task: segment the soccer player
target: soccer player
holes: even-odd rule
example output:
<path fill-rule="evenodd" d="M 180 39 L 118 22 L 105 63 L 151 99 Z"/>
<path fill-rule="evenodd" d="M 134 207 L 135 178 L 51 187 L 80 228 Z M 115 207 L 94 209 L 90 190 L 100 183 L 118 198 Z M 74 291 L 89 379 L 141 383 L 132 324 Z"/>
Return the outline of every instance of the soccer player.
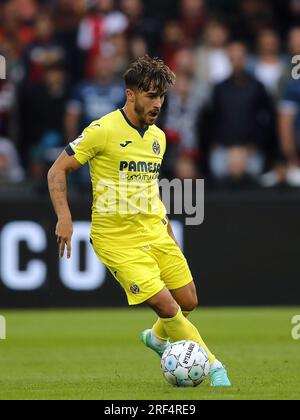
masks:
<path fill-rule="evenodd" d="M 187 262 L 177 242 L 166 214 L 166 210 L 159 196 L 158 178 L 166 146 L 166 136 L 155 124 L 161 111 L 168 88 L 175 84 L 175 76 L 163 61 L 145 56 L 132 63 L 124 75 L 126 89 L 127 101 L 124 107 L 92 123 L 79 138 L 70 144 L 50 169 L 48 176 L 49 190 L 58 219 L 56 234 L 60 249 L 60 258 L 67 252 L 67 258 L 71 257 L 71 241 L 73 230 L 72 218 L 67 199 L 67 175 L 71 172 L 79 169 L 88 162 L 93 186 L 93 210 L 91 234 L 91 242 L 97 255 L 124 289 L 130 306 L 147 302 L 159 317 L 153 328 L 143 332 L 141 336 L 143 343 L 161 356 L 171 341 L 190 340 L 198 343 L 207 351 L 211 366 L 210 376 L 212 386 L 231 386 L 226 370 L 206 346 L 197 329 L 187 318 L 198 304 L 196 288 Z"/>

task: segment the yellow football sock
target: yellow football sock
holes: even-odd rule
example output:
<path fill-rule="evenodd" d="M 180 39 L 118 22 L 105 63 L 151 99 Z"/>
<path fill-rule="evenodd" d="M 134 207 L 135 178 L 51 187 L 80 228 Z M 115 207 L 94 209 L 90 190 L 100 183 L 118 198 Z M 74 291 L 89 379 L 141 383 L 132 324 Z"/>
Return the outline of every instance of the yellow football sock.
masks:
<path fill-rule="evenodd" d="M 166 319 L 161 319 L 162 324 L 163 324 L 165 332 L 168 336 L 174 342 L 184 340 L 189 340 L 193 341 L 197 343 L 206 350 L 207 354 L 208 354 L 211 365 L 215 362 L 216 358 L 210 351 L 204 342 L 199 333 L 196 327 L 186 318 L 184 316 L 180 308 L 177 314 L 174 318 Z"/>
<path fill-rule="evenodd" d="M 164 325 L 160 318 L 159 317 L 157 321 L 152 328 L 152 331 L 155 336 L 156 337 L 161 340 L 165 341 L 169 340 L 169 338 L 166 333 L 164 327 Z M 183 315 L 187 318 L 191 313 L 191 311 L 182 311 Z"/>
<path fill-rule="evenodd" d="M 165 331 L 164 326 L 160 318 L 159 318 L 152 328 L 152 331 L 155 336 L 156 337 L 161 340 L 166 341 L 170 338 L 167 336 Z"/>

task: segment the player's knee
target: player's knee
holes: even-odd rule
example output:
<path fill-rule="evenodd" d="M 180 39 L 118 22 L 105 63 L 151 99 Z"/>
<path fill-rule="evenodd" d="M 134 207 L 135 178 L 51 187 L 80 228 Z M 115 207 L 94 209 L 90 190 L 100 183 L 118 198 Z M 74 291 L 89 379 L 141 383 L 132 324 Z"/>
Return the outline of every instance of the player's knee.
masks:
<path fill-rule="evenodd" d="M 158 312 L 157 312 L 160 318 L 166 319 L 170 319 L 175 317 L 178 314 L 179 308 L 178 304 L 174 301 L 175 302 L 170 302 L 166 305 L 162 304 L 163 305 L 158 305 Z"/>
<path fill-rule="evenodd" d="M 178 314 L 179 306 L 175 300 L 171 298 L 169 299 L 162 299 L 152 300 L 151 305 L 154 310 L 160 318 L 168 319 L 173 318 Z"/>
<path fill-rule="evenodd" d="M 196 293 L 192 293 L 194 294 L 190 294 L 181 305 L 181 307 L 182 311 L 187 312 L 191 312 L 195 310 L 198 306 L 199 302 L 198 303 L 198 298 Z"/>

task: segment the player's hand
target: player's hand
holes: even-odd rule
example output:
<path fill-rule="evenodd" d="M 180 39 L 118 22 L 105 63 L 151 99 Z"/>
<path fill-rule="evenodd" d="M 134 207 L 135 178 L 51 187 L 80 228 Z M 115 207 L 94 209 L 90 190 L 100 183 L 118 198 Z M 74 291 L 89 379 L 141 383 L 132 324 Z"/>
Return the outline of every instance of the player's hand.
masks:
<path fill-rule="evenodd" d="M 63 258 L 65 253 L 65 249 L 67 248 L 67 258 L 69 259 L 71 256 L 71 241 L 73 233 L 73 223 L 71 219 L 62 219 L 58 221 L 56 228 L 56 233 L 57 241 L 59 245 L 59 254 L 61 258 Z"/>

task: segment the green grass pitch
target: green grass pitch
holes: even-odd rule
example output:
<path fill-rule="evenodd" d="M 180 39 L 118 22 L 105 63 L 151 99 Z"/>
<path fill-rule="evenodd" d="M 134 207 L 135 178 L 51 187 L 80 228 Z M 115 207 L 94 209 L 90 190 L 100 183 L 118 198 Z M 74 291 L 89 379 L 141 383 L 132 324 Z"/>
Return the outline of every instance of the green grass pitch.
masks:
<path fill-rule="evenodd" d="M 200 309 L 190 317 L 197 326 L 216 355 L 227 365 L 233 385 L 232 389 L 212 389 L 208 382 L 195 389 L 180 389 L 171 387 L 164 379 L 160 371 L 159 358 L 139 342 L 139 335 L 142 330 L 151 326 L 155 319 L 151 311 L 146 309 L 47 311 L 0 311 L 7 319 L 7 341 L 0 341 L 0 399 L 98 399 L 129 400 L 151 399 L 166 400 L 261 399 L 300 399 L 300 341 L 293 340 L 291 336 L 291 320 L 294 315 L 300 314 L 300 308 L 278 309 Z"/>

